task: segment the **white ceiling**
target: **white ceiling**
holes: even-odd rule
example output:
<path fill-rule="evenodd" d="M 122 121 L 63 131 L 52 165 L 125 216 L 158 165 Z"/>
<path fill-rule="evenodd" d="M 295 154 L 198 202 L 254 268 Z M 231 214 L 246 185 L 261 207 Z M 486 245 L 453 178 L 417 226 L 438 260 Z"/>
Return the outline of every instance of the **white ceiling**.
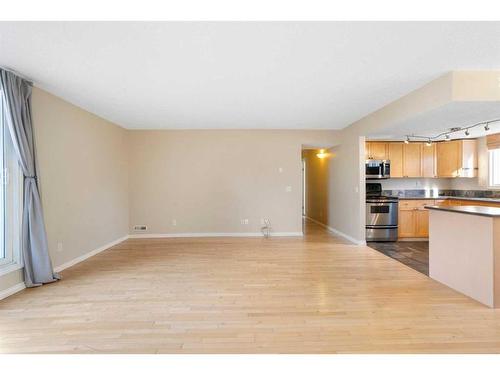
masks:
<path fill-rule="evenodd" d="M 451 70 L 500 69 L 500 22 L 418 22 L 196 22 L 192 23 L 174 22 L 76 22 L 14 23 L 0 22 L 0 65 L 14 69 L 33 79 L 36 85 L 86 109 L 127 128 L 209 128 L 340 129 L 377 109 Z"/>

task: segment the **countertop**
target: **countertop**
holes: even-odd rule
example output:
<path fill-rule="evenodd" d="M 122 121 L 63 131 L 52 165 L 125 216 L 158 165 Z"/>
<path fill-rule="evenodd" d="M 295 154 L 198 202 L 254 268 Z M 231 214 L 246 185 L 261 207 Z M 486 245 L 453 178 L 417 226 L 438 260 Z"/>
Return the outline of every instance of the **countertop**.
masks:
<path fill-rule="evenodd" d="M 474 206 L 441 206 L 429 205 L 424 207 L 431 210 L 436 210 L 452 212 L 466 214 L 483 216 L 490 217 L 500 217 L 500 207 Z"/>
<path fill-rule="evenodd" d="M 446 196 L 419 196 L 421 197 L 415 196 L 402 196 L 397 197 L 401 200 L 447 200 L 451 199 L 456 200 L 482 201 L 485 202 L 500 203 L 500 198 L 488 198 L 468 197 Z"/>

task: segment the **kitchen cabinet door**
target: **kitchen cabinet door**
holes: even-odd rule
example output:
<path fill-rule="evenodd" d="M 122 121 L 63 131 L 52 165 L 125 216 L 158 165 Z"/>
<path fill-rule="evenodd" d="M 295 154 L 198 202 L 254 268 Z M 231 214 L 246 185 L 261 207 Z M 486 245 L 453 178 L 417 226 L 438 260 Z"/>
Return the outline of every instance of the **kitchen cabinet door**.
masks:
<path fill-rule="evenodd" d="M 391 169 L 390 174 L 391 178 L 403 177 L 403 147 L 404 143 L 400 142 L 389 142 L 388 145 L 388 158 L 390 161 L 390 167 Z"/>
<path fill-rule="evenodd" d="M 388 158 L 388 144 L 385 142 L 370 142 L 369 151 L 370 158 L 374 160 L 387 160 Z"/>
<path fill-rule="evenodd" d="M 422 177 L 429 177 L 431 178 L 436 177 L 437 173 L 436 172 L 436 145 L 434 142 L 431 146 L 423 145 L 422 148 Z"/>
<path fill-rule="evenodd" d="M 399 209 L 398 226 L 398 237 L 403 238 L 408 238 L 415 237 L 416 226 L 415 219 L 415 214 L 416 210 L 412 208 L 410 209 Z"/>
<path fill-rule="evenodd" d="M 460 141 L 449 141 L 447 142 L 439 142 L 436 147 L 437 155 L 437 177 L 458 177 L 460 172 L 461 156 L 461 148 Z"/>
<path fill-rule="evenodd" d="M 427 209 L 422 208 L 414 211 L 415 229 L 415 237 L 428 237 L 429 235 L 429 213 Z"/>
<path fill-rule="evenodd" d="M 422 157 L 422 144 L 413 142 L 414 143 L 404 144 L 403 149 L 403 177 L 422 177 L 422 165 L 421 161 Z"/>

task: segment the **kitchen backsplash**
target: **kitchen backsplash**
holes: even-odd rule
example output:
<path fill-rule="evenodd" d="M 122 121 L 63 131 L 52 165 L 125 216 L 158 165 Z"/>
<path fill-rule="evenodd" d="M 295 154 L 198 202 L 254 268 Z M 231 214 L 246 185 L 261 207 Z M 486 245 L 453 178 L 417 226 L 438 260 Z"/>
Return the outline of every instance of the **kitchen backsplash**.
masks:
<path fill-rule="evenodd" d="M 390 189 L 388 190 L 384 189 L 382 194 L 387 195 L 401 197 L 432 197 L 447 196 L 458 197 L 481 198 L 500 198 L 500 190 L 465 190 L 443 189 L 395 189 L 397 190 Z"/>
<path fill-rule="evenodd" d="M 371 182 L 380 182 L 383 190 L 397 190 L 420 189 L 452 189 L 453 187 L 450 179 L 440 178 L 442 179 L 434 178 L 394 178 L 385 180 L 373 181 Z"/>

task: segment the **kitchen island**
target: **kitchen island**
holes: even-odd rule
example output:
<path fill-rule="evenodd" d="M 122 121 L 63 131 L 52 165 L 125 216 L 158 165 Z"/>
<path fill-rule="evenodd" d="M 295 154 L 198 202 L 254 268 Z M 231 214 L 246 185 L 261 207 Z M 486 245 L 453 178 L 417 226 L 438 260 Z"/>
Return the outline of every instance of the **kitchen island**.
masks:
<path fill-rule="evenodd" d="M 476 206 L 436 206 L 432 205 L 425 207 L 430 210 L 429 215 L 429 276 L 434 279 L 490 307 L 500 307 L 500 208 L 496 207 Z"/>

